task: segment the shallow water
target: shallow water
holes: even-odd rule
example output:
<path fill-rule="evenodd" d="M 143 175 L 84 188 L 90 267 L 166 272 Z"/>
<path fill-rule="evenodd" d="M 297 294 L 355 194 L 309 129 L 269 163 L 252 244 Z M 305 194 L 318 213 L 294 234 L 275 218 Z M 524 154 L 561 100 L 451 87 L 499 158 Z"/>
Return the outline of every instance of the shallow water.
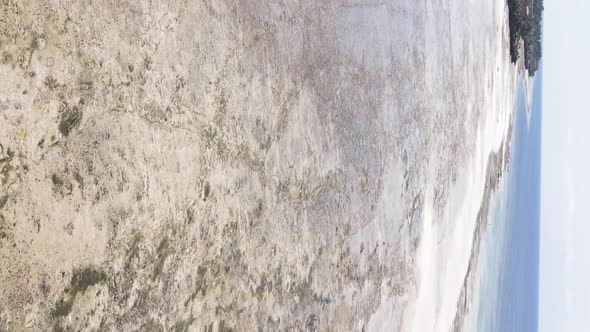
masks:
<path fill-rule="evenodd" d="M 490 212 L 490 225 L 480 263 L 478 277 L 477 304 L 469 318 L 469 328 L 465 330 L 490 331 L 537 331 L 539 240 L 540 169 L 541 123 L 542 113 L 540 104 L 542 84 L 542 70 L 537 73 L 534 84 L 532 114 L 528 115 L 526 105 L 526 95 L 522 79 L 518 83 L 517 100 L 509 170 L 493 197 L 493 207 Z"/>

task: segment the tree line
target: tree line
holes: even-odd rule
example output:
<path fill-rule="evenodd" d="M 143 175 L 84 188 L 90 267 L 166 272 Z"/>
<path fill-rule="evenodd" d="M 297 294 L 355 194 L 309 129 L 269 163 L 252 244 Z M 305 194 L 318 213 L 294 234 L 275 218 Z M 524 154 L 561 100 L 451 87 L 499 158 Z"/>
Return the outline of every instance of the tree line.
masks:
<path fill-rule="evenodd" d="M 509 12 L 510 44 L 510 52 L 512 62 L 516 62 L 520 56 L 524 57 L 525 67 L 529 72 L 532 77 L 538 68 L 540 60 L 542 56 L 542 24 L 543 0 L 507 0 L 508 4 Z M 521 37 L 524 42 L 524 54 L 519 54 L 519 41 Z"/>

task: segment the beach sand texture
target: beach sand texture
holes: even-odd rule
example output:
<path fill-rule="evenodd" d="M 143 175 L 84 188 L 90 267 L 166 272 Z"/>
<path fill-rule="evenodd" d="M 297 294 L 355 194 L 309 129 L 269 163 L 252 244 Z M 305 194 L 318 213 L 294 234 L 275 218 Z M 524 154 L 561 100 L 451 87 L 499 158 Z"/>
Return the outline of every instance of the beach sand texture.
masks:
<path fill-rule="evenodd" d="M 503 162 L 489 156 L 505 143 L 513 112 L 516 70 L 509 60 L 505 4 L 479 1 L 244 1 L 206 0 L 132 1 L 0 0 L 0 288 L 0 330 L 72 330 L 219 331 L 286 330 L 445 331 L 453 327 L 472 249 L 477 217 L 486 195 L 488 161 Z"/>

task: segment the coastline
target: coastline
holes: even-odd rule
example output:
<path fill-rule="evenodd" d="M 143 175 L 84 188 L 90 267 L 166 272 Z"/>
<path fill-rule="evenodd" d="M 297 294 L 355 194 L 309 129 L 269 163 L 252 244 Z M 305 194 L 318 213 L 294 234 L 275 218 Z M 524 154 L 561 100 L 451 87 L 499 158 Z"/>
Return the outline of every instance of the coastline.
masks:
<path fill-rule="evenodd" d="M 16 37 L 1 50 L 23 61 L 0 65 L 0 71 L 7 76 L 0 89 L 10 99 L 1 103 L 7 122 L 0 124 L 0 139 L 10 155 L 2 183 L 0 262 L 8 267 L 1 271 L 0 330 L 55 327 L 66 329 L 152 329 L 195 328 L 362 330 L 447 330 L 468 307 L 470 277 L 474 273 L 490 197 L 510 144 L 516 71 L 507 56 L 508 37 L 505 7 L 500 3 L 450 1 L 429 5 L 409 0 L 394 4 L 284 3 L 262 10 L 257 2 L 205 5 L 171 0 L 166 8 L 99 3 L 64 8 L 57 3 L 48 7 L 81 20 L 40 22 L 51 29 L 39 45 L 35 36 Z M 34 2 L 6 12 L 15 23 L 41 10 Z M 95 276 L 90 284 L 80 285 L 79 275 Z"/>
<path fill-rule="evenodd" d="M 488 159 L 485 180 L 485 190 L 484 190 L 479 211 L 477 215 L 476 224 L 473 234 L 471 251 L 467 270 L 457 305 L 457 310 L 451 331 L 462 331 L 464 326 L 465 319 L 471 310 L 475 299 L 471 295 L 475 290 L 479 263 L 482 253 L 481 251 L 482 243 L 488 231 L 491 201 L 498 188 L 499 183 L 503 179 L 509 163 L 510 154 L 512 143 L 512 134 L 516 113 L 516 95 L 515 93 L 514 111 L 509 121 L 509 127 L 504 140 L 498 150 L 490 152 Z M 529 76 L 528 70 L 525 67 L 523 57 L 519 57 L 518 61 L 514 66 L 516 75 L 515 86 L 518 86 L 518 80 L 522 80 L 522 85 L 525 92 L 527 121 L 530 120 L 532 109 L 532 96 L 534 85 L 534 77 Z M 524 45 L 521 39 L 519 44 L 521 55 L 524 50 Z M 519 87 L 515 87 L 515 92 L 518 88 Z"/>
<path fill-rule="evenodd" d="M 473 234 L 471 253 L 460 296 L 457 302 L 457 312 L 453 322 L 452 331 L 462 331 L 464 326 L 465 320 L 472 308 L 475 299 L 469 295 L 474 293 L 477 281 L 480 276 L 477 276 L 480 258 L 484 254 L 481 250 L 483 241 L 488 231 L 491 201 L 498 188 L 499 182 L 503 179 L 509 163 L 510 154 L 512 143 L 512 133 L 517 110 L 516 109 L 516 97 L 515 95 L 514 112 L 510 119 L 509 128 L 505 138 L 499 150 L 491 152 L 488 159 L 486 175 L 486 184 L 477 218 L 476 225 Z M 532 96 L 534 85 L 534 77 L 529 76 L 529 72 L 525 67 L 523 57 L 519 57 L 518 62 L 514 65 L 516 74 L 515 86 L 521 80 L 525 95 L 526 110 L 527 124 L 530 120 L 532 109 Z M 519 46 L 521 54 L 524 50 L 524 45 L 521 39 Z M 514 88 L 518 91 L 518 87 Z"/>
<path fill-rule="evenodd" d="M 499 183 L 503 178 L 508 166 L 512 142 L 512 133 L 517 110 L 516 109 L 516 94 L 515 92 L 514 111 L 510 118 L 509 128 L 505 137 L 501 145 L 500 149 L 491 152 L 488 159 L 486 175 L 486 184 L 476 222 L 476 226 L 473 233 L 472 246 L 468 267 L 465 275 L 460 297 L 457 303 L 457 312 L 453 322 L 452 331 L 462 331 L 467 314 L 471 311 L 474 299 L 471 295 L 475 290 L 479 263 L 482 254 L 481 250 L 484 239 L 488 231 L 491 201 L 498 188 Z M 522 85 L 525 96 L 525 105 L 527 122 L 529 124 L 532 110 L 532 101 L 535 77 L 531 76 L 528 70 L 525 66 L 524 56 L 519 56 L 517 63 L 514 64 L 515 72 L 515 91 L 518 91 L 518 81 L 522 81 Z M 520 37 L 519 44 L 519 54 L 524 54 L 524 42 Z"/>
<path fill-rule="evenodd" d="M 463 179 L 454 184 L 447 195 L 448 205 L 441 221 L 433 212 L 424 214 L 424 227 L 420 246 L 416 255 L 416 275 L 428 275 L 438 274 L 432 281 L 424 277 L 418 279 L 417 300 L 410 311 L 413 318 L 410 330 L 444 330 L 455 325 L 461 327 L 462 310 L 468 311 L 469 305 L 468 295 L 470 282 L 479 254 L 480 241 L 486 230 L 490 199 L 498 180 L 496 172 L 504 170 L 509 153 L 513 119 L 515 114 L 516 84 L 518 77 L 518 70 L 510 61 L 507 28 L 507 8 L 502 5 L 496 8 L 497 21 L 502 23 L 504 33 L 498 34 L 498 47 L 496 56 L 492 62 L 500 74 L 491 80 L 497 85 L 483 97 L 485 101 L 481 117 L 478 122 L 477 137 L 474 152 L 463 173 Z M 425 320 L 420 317 L 437 317 L 432 321 Z"/>
<path fill-rule="evenodd" d="M 491 200 L 498 187 L 499 183 L 503 177 L 503 173 L 506 169 L 506 156 L 510 156 L 510 139 L 511 135 L 509 134 L 506 141 L 502 143 L 502 147 L 499 151 L 491 153 L 488 159 L 488 165 L 486 173 L 486 188 L 483 195 L 481 205 L 477 216 L 475 229 L 473 234 L 471 254 L 469 260 L 467 271 L 465 275 L 460 297 L 457 303 L 457 311 L 453 322 L 452 331 L 462 331 L 467 314 L 471 311 L 474 298 L 470 295 L 474 291 L 475 283 L 477 279 L 478 265 L 482 253 L 481 247 L 488 230 Z M 512 130 L 512 120 L 511 125 L 509 132 L 510 134 Z"/>
<path fill-rule="evenodd" d="M 497 20 L 503 23 L 503 31 L 499 49 L 495 60 L 501 73 L 497 79 L 507 84 L 485 98 L 494 101 L 486 110 L 480 124 L 478 139 L 474 163 L 466 169 L 466 178 L 471 179 L 471 183 L 465 186 L 456 184 L 450 191 L 448 198 L 451 202 L 457 198 L 456 208 L 447 211 L 447 218 L 455 221 L 456 225 L 449 224 L 447 230 L 439 227 L 431 216 L 424 219 L 425 228 L 422 239 L 423 243 L 417 254 L 417 274 L 425 274 L 440 273 L 435 281 L 423 281 L 418 287 L 418 293 L 423 290 L 424 295 L 417 295 L 418 301 L 413 311 L 414 322 L 410 330 L 444 330 L 450 327 L 461 330 L 466 313 L 477 308 L 473 308 L 470 296 L 480 254 L 481 242 L 487 231 L 489 204 L 499 180 L 498 173 L 506 170 L 510 149 L 515 111 L 517 83 L 522 75 L 517 66 L 510 62 L 507 6 L 500 6 L 496 12 L 499 16 Z M 434 321 L 421 320 L 421 317 L 437 317 Z M 453 305 L 453 311 L 440 311 Z M 446 282 L 441 285 L 432 285 L 434 282 Z M 478 160 L 483 161 L 483 165 L 478 165 Z M 527 76 L 525 82 L 532 83 Z"/>

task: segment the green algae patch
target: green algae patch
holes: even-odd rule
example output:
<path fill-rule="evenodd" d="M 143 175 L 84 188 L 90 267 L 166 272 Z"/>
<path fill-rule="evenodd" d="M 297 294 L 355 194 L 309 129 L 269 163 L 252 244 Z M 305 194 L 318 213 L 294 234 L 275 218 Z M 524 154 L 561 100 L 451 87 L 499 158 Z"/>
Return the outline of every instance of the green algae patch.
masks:
<path fill-rule="evenodd" d="M 58 126 L 58 128 L 62 135 L 67 137 L 70 133 L 72 130 L 80 120 L 82 116 L 82 114 L 80 110 L 74 109 L 75 110 L 68 111 L 65 113 L 63 115 Z"/>
<path fill-rule="evenodd" d="M 79 292 L 83 293 L 90 287 L 100 283 L 104 282 L 107 278 L 106 274 L 102 271 L 90 267 L 86 267 L 86 268 L 75 270 L 70 283 L 70 287 L 67 291 L 74 296 Z"/>
<path fill-rule="evenodd" d="M 9 196 L 7 195 L 2 195 L 4 196 L 0 196 L 0 209 L 2 209 L 6 204 L 8 200 Z"/>
<path fill-rule="evenodd" d="M 138 230 L 134 230 L 128 243 L 128 246 L 126 256 L 128 261 L 129 261 L 139 256 L 139 245 L 143 237 L 140 231 Z"/>
<path fill-rule="evenodd" d="M 68 316 L 72 308 L 78 293 L 83 293 L 90 287 L 104 282 L 107 278 L 106 273 L 101 270 L 96 269 L 92 267 L 86 267 L 74 270 L 69 286 L 64 290 L 64 294 L 56 303 L 54 307 L 51 311 L 51 315 L 55 318 Z"/>
<path fill-rule="evenodd" d="M 23 141 L 26 139 L 28 132 L 26 128 L 22 128 L 18 130 L 13 134 L 13 140 L 16 141 Z"/>
<path fill-rule="evenodd" d="M 171 254 L 169 239 L 166 237 L 161 240 L 161 241 L 157 249 L 156 256 L 153 269 L 152 277 L 152 281 L 158 280 L 163 270 L 164 265 L 167 258 Z"/>
<path fill-rule="evenodd" d="M 73 305 L 74 299 L 75 298 L 62 298 L 56 303 L 54 308 L 51 312 L 52 317 L 64 317 L 68 315 L 71 311 Z"/>
<path fill-rule="evenodd" d="M 187 224 L 192 224 L 194 221 L 194 214 L 192 210 L 193 209 L 188 208 L 187 210 L 186 208 L 186 213 L 185 220 Z"/>

